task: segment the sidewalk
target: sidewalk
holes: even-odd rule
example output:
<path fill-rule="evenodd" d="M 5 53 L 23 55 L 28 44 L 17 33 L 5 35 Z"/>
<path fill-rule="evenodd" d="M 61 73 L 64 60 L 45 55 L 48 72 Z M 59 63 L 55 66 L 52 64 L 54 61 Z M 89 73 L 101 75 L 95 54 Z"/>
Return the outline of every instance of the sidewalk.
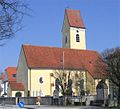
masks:
<path fill-rule="evenodd" d="M 42 105 L 39 107 L 36 105 L 25 105 L 24 108 L 22 108 L 23 109 L 106 109 L 102 107 L 88 106 L 60 106 L 46 105 Z M 17 106 L 19 105 L 6 105 L 4 106 L 0 105 L 0 109 L 18 109 L 22 109 L 20 108 Z"/>

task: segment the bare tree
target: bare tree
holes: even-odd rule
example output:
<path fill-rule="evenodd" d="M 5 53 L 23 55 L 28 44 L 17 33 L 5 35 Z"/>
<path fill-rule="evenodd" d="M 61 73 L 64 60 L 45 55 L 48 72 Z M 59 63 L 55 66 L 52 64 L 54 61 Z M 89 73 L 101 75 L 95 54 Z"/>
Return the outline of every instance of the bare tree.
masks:
<path fill-rule="evenodd" d="M 72 72 L 68 71 L 63 70 L 65 71 L 61 70 L 57 70 L 53 73 L 55 74 L 53 75 L 55 79 L 58 79 L 59 83 L 60 88 L 59 86 L 60 90 L 60 92 L 61 92 L 63 96 L 66 95 L 68 95 L 69 91 L 69 82 L 71 73 Z"/>
<path fill-rule="evenodd" d="M 81 80 L 83 80 L 83 76 L 81 72 L 80 71 L 82 70 L 57 70 L 53 73 L 55 74 L 53 75 L 55 79 L 58 79 L 59 83 L 60 92 L 61 92 L 63 96 L 68 95 L 72 95 L 72 86 L 74 86 L 75 91 L 76 89 L 76 94 L 79 95 L 80 94 L 80 90 L 84 90 L 83 85 L 84 83 L 81 84 Z M 80 85 L 79 83 L 80 81 Z"/>
<path fill-rule="evenodd" d="M 26 14 L 25 10 L 28 9 L 27 4 L 23 2 L 25 1 L 23 0 L 0 0 L 0 45 L 1 45 L 5 44 L 2 42 L 5 41 L 7 39 L 9 39 L 13 37 L 17 31 L 18 31 L 22 28 L 21 23 L 22 20 L 24 15 Z"/>
<path fill-rule="evenodd" d="M 81 95 L 84 90 L 84 74 L 80 72 L 82 71 L 80 70 L 76 71 L 78 70 L 74 70 L 73 72 L 73 76 L 71 76 L 75 79 L 73 79 L 74 83 L 74 85 L 76 92 L 77 95 Z"/>
<path fill-rule="evenodd" d="M 105 50 L 102 54 L 103 60 L 105 64 L 106 62 L 107 67 L 104 67 L 108 74 L 109 78 L 112 82 L 114 85 L 118 87 L 118 98 L 117 96 L 118 100 L 118 106 L 120 106 L 120 47 L 116 47 L 118 48 L 109 49 Z"/>
<path fill-rule="evenodd" d="M 64 98 L 64 103 L 65 105 L 71 103 L 71 101 L 69 97 L 72 96 L 73 92 L 72 88 L 73 90 L 74 88 L 75 94 L 77 94 L 77 96 L 79 95 L 83 95 L 84 91 L 85 93 L 84 88 L 84 81 L 83 76 L 81 72 L 81 70 L 74 70 L 76 69 L 72 70 L 67 70 L 69 69 L 65 70 L 67 69 L 63 70 L 64 69 L 60 70 L 62 69 L 58 70 L 55 70 L 55 71 L 53 75 L 53 78 L 54 76 L 55 80 L 57 80 L 55 83 L 55 90 L 58 90 L 59 88 L 59 93 L 60 91 Z"/>

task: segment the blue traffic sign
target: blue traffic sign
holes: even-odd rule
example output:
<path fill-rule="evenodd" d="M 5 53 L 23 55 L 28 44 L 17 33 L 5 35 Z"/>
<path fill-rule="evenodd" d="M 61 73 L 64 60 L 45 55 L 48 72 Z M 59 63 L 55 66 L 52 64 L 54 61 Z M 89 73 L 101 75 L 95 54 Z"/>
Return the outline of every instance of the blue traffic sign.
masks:
<path fill-rule="evenodd" d="M 23 102 L 19 102 L 18 105 L 21 109 L 22 108 L 24 107 L 24 103 Z"/>

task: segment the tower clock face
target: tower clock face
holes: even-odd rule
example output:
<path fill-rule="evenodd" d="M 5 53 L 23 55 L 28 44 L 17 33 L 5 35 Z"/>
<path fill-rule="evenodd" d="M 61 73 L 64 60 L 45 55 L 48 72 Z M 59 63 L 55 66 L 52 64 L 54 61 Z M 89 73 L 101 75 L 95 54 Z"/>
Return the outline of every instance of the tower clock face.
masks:
<path fill-rule="evenodd" d="M 40 77 L 39 80 L 39 81 L 42 85 L 43 81 L 43 77 Z"/>

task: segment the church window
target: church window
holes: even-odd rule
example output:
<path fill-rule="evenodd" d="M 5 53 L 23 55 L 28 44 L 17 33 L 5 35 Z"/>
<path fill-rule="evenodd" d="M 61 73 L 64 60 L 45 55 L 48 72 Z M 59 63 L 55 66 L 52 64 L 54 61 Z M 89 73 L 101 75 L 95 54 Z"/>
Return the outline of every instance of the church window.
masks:
<path fill-rule="evenodd" d="M 76 42 L 80 42 L 80 39 L 79 34 L 76 34 Z"/>
<path fill-rule="evenodd" d="M 59 91 L 59 81 L 58 77 L 55 81 L 55 89 L 58 93 Z"/>
<path fill-rule="evenodd" d="M 40 77 L 39 80 L 39 81 L 42 85 L 43 81 L 43 77 Z"/>
<path fill-rule="evenodd" d="M 80 31 L 76 30 L 77 33 Z"/>
<path fill-rule="evenodd" d="M 65 38 L 65 43 L 67 43 L 67 35 Z"/>
<path fill-rule="evenodd" d="M 84 88 L 84 79 L 81 79 L 80 82 L 80 89 L 83 90 Z"/>

